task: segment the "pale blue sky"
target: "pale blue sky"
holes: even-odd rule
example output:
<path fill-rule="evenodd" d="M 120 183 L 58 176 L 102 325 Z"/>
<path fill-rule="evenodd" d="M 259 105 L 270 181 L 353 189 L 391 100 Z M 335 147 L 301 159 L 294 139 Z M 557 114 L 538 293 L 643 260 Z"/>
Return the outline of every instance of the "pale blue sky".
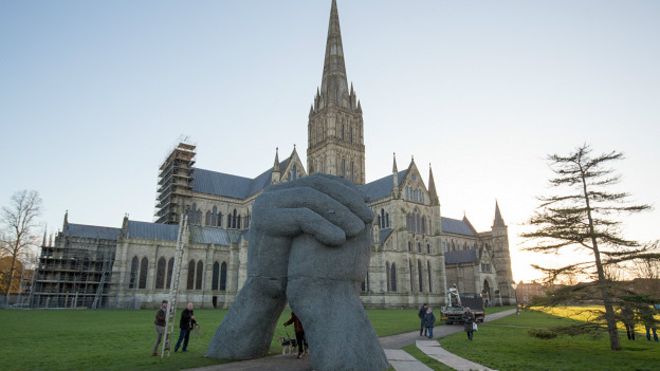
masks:
<path fill-rule="evenodd" d="M 198 145 L 197 166 L 252 177 L 271 166 L 276 145 L 284 156 L 297 144 L 304 161 L 308 108 L 320 82 L 330 4 L 330 0 L 140 1 L 0 1 L 0 156 L 5 162 L 0 189 L 0 204 L 5 204 L 16 189 L 38 189 L 45 201 L 44 221 L 51 229 L 60 228 L 64 210 L 69 209 L 71 222 L 119 226 L 125 211 L 134 219 L 152 221 L 158 167 L 165 154 L 183 133 Z M 543 157 L 550 152 L 567 152 L 587 141 L 599 151 L 618 149 L 628 157 L 617 166 L 624 176 L 622 186 L 638 200 L 656 204 L 660 198 L 660 1 L 526 1 L 342 0 L 338 2 L 348 74 L 364 107 L 367 181 L 389 174 L 392 152 L 397 151 L 399 167 L 405 167 L 412 154 L 423 171 L 432 161 L 444 216 L 460 218 L 465 211 L 479 231 L 490 227 L 496 197 L 509 227 L 515 279 L 535 278 L 528 266 L 536 257 L 518 252 L 520 225 L 534 210 L 534 196 L 545 192 L 549 172 Z M 656 210 L 627 220 L 628 237 L 644 240 L 660 238 L 660 211 Z"/>

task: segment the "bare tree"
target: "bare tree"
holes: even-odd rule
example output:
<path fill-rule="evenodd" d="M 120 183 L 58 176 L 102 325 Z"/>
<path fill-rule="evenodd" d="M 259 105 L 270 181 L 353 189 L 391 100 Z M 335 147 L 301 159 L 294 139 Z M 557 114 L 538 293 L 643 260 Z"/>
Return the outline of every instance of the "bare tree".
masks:
<path fill-rule="evenodd" d="M 615 265 L 649 254 L 637 241 L 625 239 L 621 234 L 619 229 L 620 221 L 618 217 L 624 214 L 641 212 L 651 207 L 645 204 L 633 204 L 628 201 L 629 194 L 621 192 L 614 192 L 609 189 L 619 182 L 620 178 L 609 165 L 613 161 L 623 159 L 623 154 L 615 151 L 592 157 L 590 147 L 585 144 L 566 156 L 554 154 L 548 157 L 554 177 L 550 179 L 550 185 L 557 190 L 556 195 L 539 197 L 540 204 L 528 223 L 536 228 L 531 232 L 521 235 L 539 242 L 535 245 L 526 249 L 530 251 L 545 253 L 557 253 L 564 250 L 584 251 L 589 258 L 583 261 L 576 261 L 558 268 L 535 267 L 545 272 L 552 279 L 573 275 L 587 276 L 593 278 L 593 284 L 577 285 L 571 289 L 571 294 L 576 295 L 579 290 L 586 290 L 591 287 L 591 293 L 598 292 L 605 308 L 605 316 L 612 350 L 620 350 L 613 301 L 613 284 L 606 274 L 617 271 Z"/>
<path fill-rule="evenodd" d="M 5 274 L 6 286 L 5 293 L 8 300 L 11 289 L 12 281 L 17 277 L 14 277 L 18 261 L 27 253 L 30 246 L 35 246 L 37 241 L 38 236 L 35 234 L 35 230 L 38 226 L 37 219 L 40 216 L 42 201 L 37 191 L 33 191 L 24 190 L 15 193 L 11 198 L 9 206 L 3 207 L 0 212 L 0 227 L 2 230 L 2 249 L 5 254 L 11 257 L 11 261 L 8 272 Z"/>

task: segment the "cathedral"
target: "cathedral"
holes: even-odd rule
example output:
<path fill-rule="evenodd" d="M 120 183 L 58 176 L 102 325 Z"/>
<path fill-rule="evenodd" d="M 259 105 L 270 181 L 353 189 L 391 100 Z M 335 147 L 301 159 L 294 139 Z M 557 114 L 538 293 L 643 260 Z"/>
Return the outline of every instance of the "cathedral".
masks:
<path fill-rule="evenodd" d="M 431 166 L 423 174 L 414 160 L 400 169 L 394 156 L 391 173 L 366 183 L 363 109 L 355 91 L 348 83 L 337 4 L 332 0 L 321 85 L 316 92 L 309 112 L 306 167 L 295 148 L 282 160 L 276 150 L 272 166 L 253 178 L 244 177 L 196 167 L 197 146 L 184 142 L 173 148 L 159 169 L 155 222 L 134 221 L 126 215 L 118 228 L 70 223 L 67 211 L 61 230 L 53 240 L 45 237 L 30 299 L 33 307 L 76 307 L 135 308 L 156 306 L 168 296 L 172 279 L 179 279 L 179 303 L 192 302 L 198 307 L 225 308 L 231 304 L 246 279 L 248 236 L 253 202 L 266 187 L 315 173 L 324 173 L 343 177 L 355 183 L 364 193 L 375 216 L 369 269 L 361 287 L 361 299 L 366 307 L 385 308 L 417 307 L 425 302 L 435 306 L 445 304 L 447 287 L 456 287 L 463 294 L 483 297 L 485 302 L 494 305 L 515 304 L 507 228 L 498 205 L 494 205 L 493 223 L 490 230 L 478 232 L 466 217 L 455 219 L 443 217 Z M 181 215 L 187 215 L 189 224 L 181 233 L 185 246 L 180 275 L 173 278 L 174 257 Z"/>

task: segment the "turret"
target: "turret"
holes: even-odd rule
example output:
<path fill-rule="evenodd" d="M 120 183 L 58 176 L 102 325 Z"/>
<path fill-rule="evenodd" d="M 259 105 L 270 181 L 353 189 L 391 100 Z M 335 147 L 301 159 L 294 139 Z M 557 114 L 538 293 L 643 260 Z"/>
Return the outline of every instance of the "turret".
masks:
<path fill-rule="evenodd" d="M 273 166 L 271 176 L 271 184 L 275 184 L 280 182 L 281 177 L 278 152 L 278 148 L 276 148 L 276 152 Z"/>
<path fill-rule="evenodd" d="M 393 153 L 393 159 L 392 174 L 393 186 L 392 191 L 394 198 L 398 198 L 400 190 L 399 189 L 398 168 L 396 160 L 396 153 Z"/>

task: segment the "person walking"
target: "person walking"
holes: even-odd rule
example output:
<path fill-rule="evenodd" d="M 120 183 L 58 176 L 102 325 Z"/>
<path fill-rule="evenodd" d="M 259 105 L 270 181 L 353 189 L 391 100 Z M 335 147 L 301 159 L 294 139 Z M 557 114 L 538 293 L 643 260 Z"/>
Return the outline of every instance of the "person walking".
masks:
<path fill-rule="evenodd" d="M 657 333 L 657 328 L 656 321 L 654 317 L 653 309 L 648 305 L 642 304 L 639 309 L 640 315 L 645 327 L 647 341 L 651 341 L 651 333 L 652 333 L 654 341 L 658 343 L 659 339 Z"/>
<path fill-rule="evenodd" d="M 178 340 L 175 346 L 174 352 L 177 352 L 180 346 L 182 345 L 182 352 L 187 352 L 187 348 L 189 341 L 191 331 L 196 323 L 193 311 L 193 303 L 188 303 L 186 307 L 182 312 L 180 322 L 180 331 Z"/>
<path fill-rule="evenodd" d="M 162 340 L 163 336 L 165 332 L 167 307 L 168 301 L 163 299 L 160 309 L 156 313 L 154 322 L 156 334 L 156 342 L 153 348 L 152 356 L 159 356 L 158 348 Z M 168 347 L 167 340 L 166 341 L 166 347 Z"/>
<path fill-rule="evenodd" d="M 467 334 L 467 338 L 471 341 L 473 340 L 473 336 L 475 323 L 475 316 L 474 314 L 469 307 L 466 307 L 463 315 L 464 329 L 465 330 Z"/>
<path fill-rule="evenodd" d="M 436 318 L 435 317 L 432 311 L 432 309 L 429 305 L 426 310 L 423 321 L 427 336 L 429 339 L 433 338 L 433 330 Z"/>
<path fill-rule="evenodd" d="M 426 335 L 425 332 L 424 319 L 428 307 L 428 303 L 424 303 L 420 308 L 418 312 L 418 316 L 420 320 L 420 336 L 422 336 Z"/>
<path fill-rule="evenodd" d="M 635 331 L 634 327 L 635 327 L 634 313 L 632 308 L 629 303 L 624 303 L 621 308 L 621 318 L 623 323 L 625 327 L 628 340 L 635 340 Z"/>
<path fill-rule="evenodd" d="M 290 319 L 283 324 L 285 327 L 293 324 L 296 338 L 296 342 L 298 347 L 298 353 L 297 357 L 299 360 L 303 356 L 307 349 L 308 345 L 306 340 L 303 326 L 301 322 L 294 312 L 292 311 Z"/>

